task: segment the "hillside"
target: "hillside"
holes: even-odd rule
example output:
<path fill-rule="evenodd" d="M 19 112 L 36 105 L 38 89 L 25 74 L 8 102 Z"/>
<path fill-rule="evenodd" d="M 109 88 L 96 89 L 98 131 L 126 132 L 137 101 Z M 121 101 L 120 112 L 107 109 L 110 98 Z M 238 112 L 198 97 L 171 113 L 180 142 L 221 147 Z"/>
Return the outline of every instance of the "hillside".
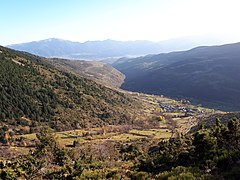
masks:
<path fill-rule="evenodd" d="M 127 76 L 126 77 L 125 82 L 122 86 L 123 89 L 134 91 L 138 91 L 155 94 L 161 94 L 177 98 L 190 98 L 193 102 L 202 104 L 204 106 L 229 111 L 235 111 L 240 110 L 240 104 L 239 100 L 240 96 L 240 84 L 239 82 L 240 76 L 239 72 L 240 68 L 240 43 L 232 44 L 219 46 L 201 47 L 195 48 L 189 51 L 175 52 L 165 54 L 153 55 L 131 59 L 121 59 L 114 63 L 113 66 Z"/>
<path fill-rule="evenodd" d="M 240 117 L 240 113 L 238 112 L 231 112 L 229 113 L 219 113 L 213 114 L 204 118 L 201 119 L 196 127 L 192 127 L 192 131 L 193 130 L 200 126 L 200 125 L 204 125 L 207 128 L 212 128 L 215 124 L 216 126 L 216 120 L 218 119 L 222 124 L 227 125 L 228 121 L 232 119 L 238 119 L 239 122 Z"/>
<path fill-rule="evenodd" d="M 16 131 L 25 133 L 35 131 L 39 125 L 47 124 L 56 130 L 64 130 L 85 127 L 96 127 L 111 124 L 125 124 L 132 123 L 134 119 L 131 117 L 138 117 L 138 109 L 141 104 L 132 99 L 128 96 L 119 92 L 105 87 L 92 81 L 82 77 L 78 77 L 72 74 L 60 71 L 52 66 L 47 59 L 42 58 L 30 54 L 12 50 L 4 47 L 0 47 L 0 102 L 0 126 L 7 125 L 10 127 L 13 126 Z"/>
<path fill-rule="evenodd" d="M 94 81 L 109 87 L 118 88 L 120 87 L 123 82 L 125 78 L 125 76 L 120 72 L 114 68 L 110 66 L 97 61 L 88 61 L 74 60 L 58 59 L 54 58 L 56 59 L 50 59 L 50 62 L 57 68 L 63 71 L 68 72 L 74 73 L 76 75 L 90 79 L 94 80 Z"/>

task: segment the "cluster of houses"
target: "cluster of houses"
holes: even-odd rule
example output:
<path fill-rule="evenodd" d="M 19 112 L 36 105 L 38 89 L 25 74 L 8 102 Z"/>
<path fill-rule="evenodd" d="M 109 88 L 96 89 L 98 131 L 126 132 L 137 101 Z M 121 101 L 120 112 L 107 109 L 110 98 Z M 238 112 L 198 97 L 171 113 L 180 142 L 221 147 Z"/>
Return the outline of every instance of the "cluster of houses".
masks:
<path fill-rule="evenodd" d="M 204 112 L 197 110 L 199 109 L 192 109 L 188 107 L 183 107 L 175 106 L 167 104 L 163 104 L 159 102 L 159 106 L 166 112 L 176 112 L 191 113 L 202 113 Z"/>

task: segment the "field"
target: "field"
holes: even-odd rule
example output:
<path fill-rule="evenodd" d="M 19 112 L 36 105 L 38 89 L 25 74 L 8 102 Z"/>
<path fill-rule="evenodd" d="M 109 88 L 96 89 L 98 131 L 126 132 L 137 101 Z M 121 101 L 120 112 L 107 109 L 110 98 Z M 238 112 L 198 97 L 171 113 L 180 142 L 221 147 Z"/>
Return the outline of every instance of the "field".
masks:
<path fill-rule="evenodd" d="M 56 139 L 62 147 L 70 149 L 74 148 L 78 143 L 78 146 L 84 147 L 95 144 L 102 145 L 107 143 L 118 144 L 124 144 L 143 141 L 148 142 L 153 145 L 162 140 L 166 140 L 180 133 L 186 134 L 192 126 L 196 125 L 199 119 L 215 112 L 212 110 L 193 106 L 188 103 L 174 100 L 161 96 L 150 95 L 138 93 L 128 92 L 134 98 L 142 100 L 145 108 L 141 109 L 143 116 L 139 124 L 129 125 L 112 125 L 96 128 L 88 128 L 72 130 L 71 131 L 55 132 Z M 36 133 L 31 134 L 15 135 L 15 140 L 22 140 L 19 142 L 17 141 L 1 147 L 1 158 L 3 159 L 11 157 L 16 157 L 20 155 L 27 154 L 29 150 L 34 148 L 36 141 Z"/>
<path fill-rule="evenodd" d="M 166 139 L 170 138 L 172 134 L 170 130 L 162 128 L 163 129 L 150 129 L 146 130 L 134 129 L 129 129 L 132 127 L 126 126 L 108 126 L 101 128 L 95 128 L 76 130 L 60 132 L 55 133 L 56 138 L 59 143 L 62 147 L 70 148 L 74 147 L 74 142 L 78 142 L 79 144 L 83 146 L 87 144 L 91 144 L 98 143 L 103 144 L 107 142 L 118 143 L 116 142 L 122 143 L 126 143 L 138 140 L 154 141 L 158 141 L 161 139 Z M 24 139 L 24 144 L 18 145 L 13 143 L 9 146 L 2 146 L 2 151 L 6 148 L 8 152 L 6 155 L 6 159 L 9 155 L 16 156 L 22 154 L 27 154 L 32 147 L 33 149 L 36 138 L 36 134 L 17 135 L 15 138 L 20 139 Z"/>

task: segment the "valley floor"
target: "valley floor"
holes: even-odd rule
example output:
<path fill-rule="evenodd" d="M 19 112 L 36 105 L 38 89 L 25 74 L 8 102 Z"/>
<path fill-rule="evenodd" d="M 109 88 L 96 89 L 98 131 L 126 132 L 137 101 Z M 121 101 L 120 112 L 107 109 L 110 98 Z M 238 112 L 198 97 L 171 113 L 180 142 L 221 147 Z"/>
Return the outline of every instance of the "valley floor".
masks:
<path fill-rule="evenodd" d="M 179 134 L 186 134 L 193 126 L 197 125 L 199 119 L 210 115 L 216 113 L 214 110 L 201 107 L 192 106 L 189 102 L 178 101 L 161 96 L 151 95 L 140 93 L 129 92 L 123 91 L 126 93 L 139 100 L 144 102 L 145 109 L 142 110 L 143 118 L 140 122 L 140 124 L 144 118 L 145 120 L 144 124 L 124 125 L 112 125 L 96 128 L 87 128 L 68 131 L 58 132 L 55 133 L 57 140 L 62 147 L 70 148 L 74 148 L 76 142 L 82 146 L 86 145 L 111 143 L 126 144 L 134 141 L 151 142 L 152 145 L 160 140 L 167 140 L 175 137 Z M 16 135 L 14 139 L 21 140 L 1 147 L 0 155 L 1 159 L 7 159 L 10 157 L 15 157 L 20 156 L 29 152 L 29 150 L 35 147 L 36 139 L 36 133 L 30 134 Z"/>

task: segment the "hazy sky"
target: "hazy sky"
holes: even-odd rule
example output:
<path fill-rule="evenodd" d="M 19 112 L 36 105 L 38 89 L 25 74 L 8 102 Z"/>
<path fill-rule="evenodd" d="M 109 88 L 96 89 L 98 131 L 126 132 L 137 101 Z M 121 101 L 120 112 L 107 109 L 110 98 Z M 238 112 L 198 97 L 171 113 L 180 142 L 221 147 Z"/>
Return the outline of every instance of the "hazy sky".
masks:
<path fill-rule="evenodd" d="M 0 20 L 1 24 L 0 29 L 0 44 L 3 45 L 44 39 L 53 37 L 75 41 L 100 40 L 108 39 L 121 40 L 148 40 L 159 41 L 178 37 L 207 34 L 219 34 L 231 37 L 240 37 L 240 25 L 239 21 L 240 15 L 240 0 L 0 0 Z"/>

